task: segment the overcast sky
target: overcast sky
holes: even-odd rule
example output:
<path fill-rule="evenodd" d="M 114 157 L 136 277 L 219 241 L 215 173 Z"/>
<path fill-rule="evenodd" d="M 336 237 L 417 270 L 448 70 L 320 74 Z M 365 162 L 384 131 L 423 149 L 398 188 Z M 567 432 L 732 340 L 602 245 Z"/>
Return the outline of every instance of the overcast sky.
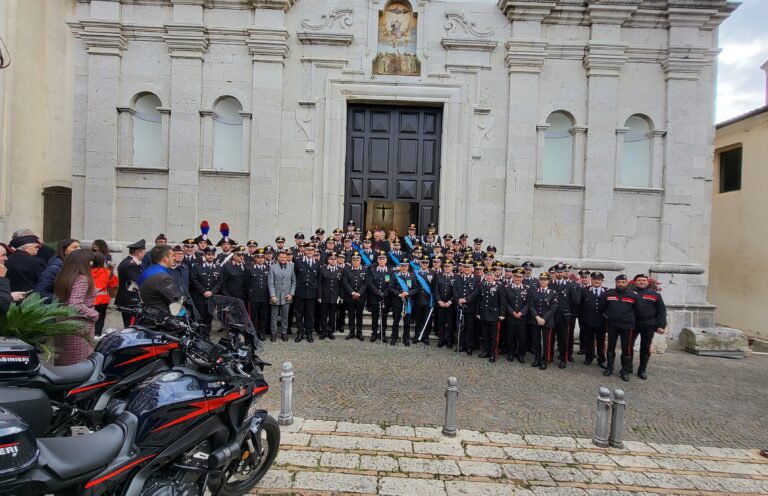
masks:
<path fill-rule="evenodd" d="M 768 58 L 768 0 L 744 0 L 742 4 L 720 27 L 720 44 L 722 51 L 719 56 L 716 122 L 723 121 L 766 104 L 765 97 L 766 86 L 765 73 L 759 68 Z"/>

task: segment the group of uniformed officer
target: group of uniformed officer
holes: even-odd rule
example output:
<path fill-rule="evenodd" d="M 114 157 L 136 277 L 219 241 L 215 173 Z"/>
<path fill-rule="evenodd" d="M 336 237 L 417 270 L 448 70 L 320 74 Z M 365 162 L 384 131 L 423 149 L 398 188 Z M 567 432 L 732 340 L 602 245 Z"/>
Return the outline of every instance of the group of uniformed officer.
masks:
<path fill-rule="evenodd" d="M 621 378 L 627 382 L 633 370 L 633 346 L 640 337 L 639 377 L 645 380 L 653 334 L 665 332 L 666 312 L 661 294 L 649 286 L 650 279 L 642 273 L 633 278 L 631 290 L 626 275 L 618 275 L 614 289 L 603 288 L 603 273 L 584 270 L 572 275 L 572 266 L 560 262 L 534 278 L 532 261 L 517 267 L 495 259 L 496 248 L 490 245 L 483 251 L 483 240 L 476 237 L 470 247 L 466 233 L 455 239 L 447 234 L 439 238 L 435 225 L 430 223 L 426 234 L 417 237 L 413 223 L 404 237 L 378 230 L 364 234 L 351 220 L 345 230 L 337 229 L 326 239 L 322 227 L 306 242 L 303 233 L 295 233 L 293 246 L 286 248 L 284 236 L 277 236 L 274 246 L 261 246 L 253 239 L 242 246 L 229 237 L 229 227 L 221 225 L 222 238 L 214 248 L 208 241 L 208 222 L 202 222 L 200 237 L 183 240 L 177 266 L 188 266 L 188 279 L 180 278 L 205 324 L 210 325 L 211 318 L 206 301 L 215 293 L 239 298 L 246 302 L 259 337 L 286 340 L 294 323 L 298 332 L 295 341 L 332 338 L 348 326 L 347 340 L 363 340 L 362 329 L 364 308 L 370 311 L 372 323 L 371 342 L 410 345 L 419 342 L 427 344 L 430 333 L 436 333 L 439 347 L 454 348 L 469 355 L 480 348 L 482 357 L 494 363 L 500 354 L 506 354 L 509 361 L 524 363 L 527 352 L 533 353 L 532 366 L 544 370 L 555 358 L 555 344 L 560 369 L 574 361 L 574 329 L 577 321 L 580 329 L 580 350 L 588 366 L 596 360 L 606 376 L 613 375 L 617 340 L 621 345 Z M 129 268 L 138 264 L 133 251 L 124 262 Z"/>

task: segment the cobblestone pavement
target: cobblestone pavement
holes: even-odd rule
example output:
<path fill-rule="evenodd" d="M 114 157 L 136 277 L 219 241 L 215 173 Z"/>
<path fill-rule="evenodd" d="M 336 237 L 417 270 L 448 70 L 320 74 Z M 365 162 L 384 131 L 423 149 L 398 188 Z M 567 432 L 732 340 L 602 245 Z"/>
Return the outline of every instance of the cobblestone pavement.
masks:
<path fill-rule="evenodd" d="M 496 363 L 430 346 L 416 345 L 409 348 L 343 339 L 338 333 L 335 341 L 264 343 L 263 358 L 274 364 L 265 371 L 273 389 L 264 400 L 265 407 L 271 410 L 280 409 L 279 374 L 282 361 L 292 361 L 295 367 L 294 408 L 297 415 L 317 419 L 396 425 L 439 426 L 442 422 L 445 386 L 448 376 L 457 376 L 459 384 L 458 424 L 460 428 L 544 435 L 592 437 L 597 391 L 601 385 L 626 390 L 626 440 L 747 448 L 768 447 L 768 397 L 764 389 L 768 381 L 768 355 L 754 355 L 742 360 L 695 356 L 671 346 L 666 353 L 652 356 L 646 382 L 633 376 L 628 384 L 617 377 L 605 378 L 597 366 L 584 366 L 580 355 L 566 370 L 551 367 L 545 371 L 531 368 L 528 364 L 508 363 L 504 357 Z M 119 313 L 109 312 L 107 326 L 119 327 Z"/>
<path fill-rule="evenodd" d="M 457 376 L 459 383 L 458 426 L 462 428 L 545 435 L 590 437 L 593 431 L 597 391 L 601 385 L 626 390 L 626 438 L 631 440 L 747 448 L 768 447 L 768 398 L 763 389 L 768 382 L 768 356 L 753 355 L 743 360 L 698 357 L 671 346 L 667 353 L 652 356 L 647 382 L 632 376 L 630 383 L 623 383 L 617 376 L 605 379 L 596 365 L 584 366 L 580 356 L 563 371 L 554 366 L 542 372 L 527 365 L 500 360 L 496 363 L 430 346 L 416 345 L 409 348 L 357 341 L 345 341 L 338 338 L 334 341 L 265 343 L 263 357 L 274 365 L 266 370 L 273 390 L 264 401 L 270 410 L 279 409 L 279 375 L 281 362 L 291 360 L 295 366 L 294 409 L 297 415 L 316 419 L 353 421 L 389 425 L 405 424 L 427 426 L 441 425 L 444 406 L 444 391 L 448 376 Z"/>
<path fill-rule="evenodd" d="M 382 427 L 375 424 L 306 420 L 297 418 L 293 425 L 282 428 L 281 449 L 274 465 L 252 494 L 296 494 L 307 495 L 368 494 L 429 496 L 436 495 L 582 495 L 621 496 L 670 494 L 739 495 L 768 493 L 768 459 L 761 457 L 756 450 L 635 442 L 627 442 L 624 450 L 598 448 L 585 438 L 507 434 L 496 432 L 460 431 L 455 439 L 441 436 L 440 429 L 403 426 Z"/>

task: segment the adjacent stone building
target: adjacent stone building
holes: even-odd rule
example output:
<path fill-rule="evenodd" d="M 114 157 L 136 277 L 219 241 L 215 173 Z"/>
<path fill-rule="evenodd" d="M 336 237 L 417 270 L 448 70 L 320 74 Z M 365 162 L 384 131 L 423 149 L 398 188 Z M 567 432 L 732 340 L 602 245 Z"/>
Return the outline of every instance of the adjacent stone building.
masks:
<path fill-rule="evenodd" d="M 73 155 L 73 235 L 124 242 L 162 232 L 177 240 L 196 234 L 199 221 L 228 222 L 234 239 L 270 241 L 277 235 L 339 226 L 349 217 L 366 226 L 437 222 L 440 232 L 480 234 L 508 260 L 533 259 L 545 265 L 556 259 L 603 271 L 649 272 L 661 281 L 674 313 L 673 325 L 712 325 L 712 309 L 706 298 L 712 177 L 713 105 L 717 27 L 736 6 L 725 0 L 515 0 L 467 2 L 412 0 L 80 0 L 69 25 L 77 40 Z"/>

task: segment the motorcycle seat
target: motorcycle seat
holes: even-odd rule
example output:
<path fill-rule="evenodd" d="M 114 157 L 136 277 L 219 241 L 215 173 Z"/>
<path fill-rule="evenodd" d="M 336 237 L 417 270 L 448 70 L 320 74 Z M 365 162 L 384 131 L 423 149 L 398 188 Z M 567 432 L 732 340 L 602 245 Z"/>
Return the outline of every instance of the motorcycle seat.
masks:
<path fill-rule="evenodd" d="M 45 467 L 62 479 L 68 479 L 91 472 L 107 465 L 117 456 L 124 443 L 125 435 L 123 428 L 116 424 L 111 424 L 91 434 L 69 437 L 43 438 L 36 440 L 41 454 L 38 459 L 39 464 Z"/>
<path fill-rule="evenodd" d="M 40 375 L 54 385 L 64 385 L 81 384 L 90 378 L 96 368 L 95 354 L 88 359 L 75 364 L 63 366 L 41 366 L 40 371 Z"/>

